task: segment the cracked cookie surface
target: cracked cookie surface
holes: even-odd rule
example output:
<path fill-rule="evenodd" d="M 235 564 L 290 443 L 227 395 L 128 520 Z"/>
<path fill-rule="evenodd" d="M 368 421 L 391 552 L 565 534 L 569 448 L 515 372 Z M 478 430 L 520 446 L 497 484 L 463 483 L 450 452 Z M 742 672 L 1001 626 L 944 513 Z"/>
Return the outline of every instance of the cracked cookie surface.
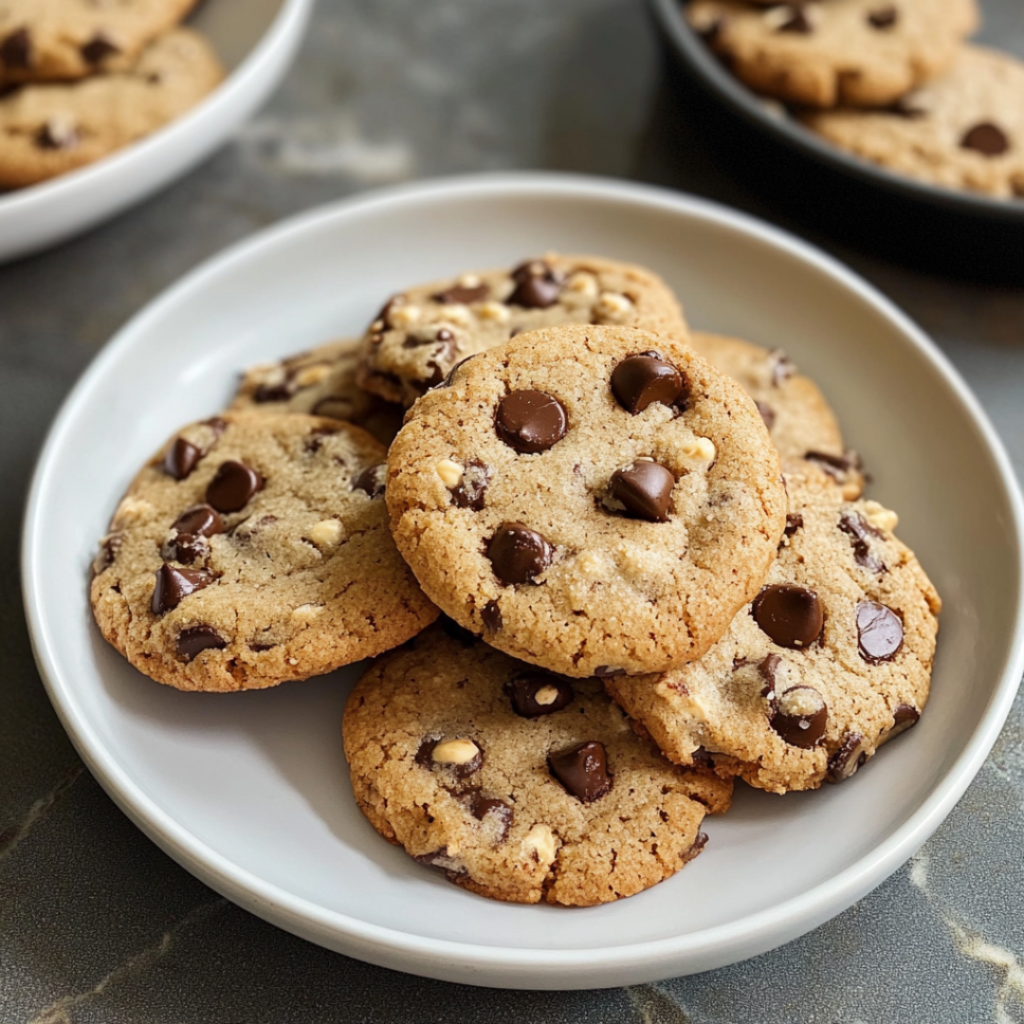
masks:
<path fill-rule="evenodd" d="M 0 187 L 25 187 L 91 164 L 152 133 L 186 113 L 212 91 L 223 79 L 223 67 L 205 39 L 194 31 L 178 27 L 150 44 L 135 64 L 124 70 L 101 74 L 79 82 L 28 84 L 0 98 Z"/>
<path fill-rule="evenodd" d="M 690 25 L 704 36 L 712 48 L 726 59 L 731 70 L 750 87 L 782 100 L 825 108 L 842 104 L 871 107 L 893 103 L 905 93 L 945 70 L 953 63 L 962 40 L 976 29 L 979 18 L 975 0 L 847 0 L 754 6 L 739 0 L 693 0 L 685 10 Z"/>
<path fill-rule="evenodd" d="M 512 269 L 475 272 L 413 288 L 391 297 L 365 335 L 359 384 L 386 399 L 410 405 L 429 388 L 441 382 L 456 362 L 499 345 L 518 333 L 561 324 L 602 324 L 636 326 L 686 339 L 686 326 L 676 298 L 659 277 L 642 267 L 596 257 L 549 254 L 541 259 L 529 260 Z"/>
<path fill-rule="evenodd" d="M 740 775 L 751 785 L 778 793 L 819 787 L 824 781 L 841 782 L 853 775 L 885 742 L 916 723 L 928 699 L 941 600 L 913 553 L 892 534 L 897 515 L 873 501 L 845 502 L 837 487 L 824 481 L 787 476 L 790 504 L 786 535 L 761 594 L 735 617 L 727 633 L 702 659 L 659 676 L 606 680 L 609 692 L 676 764 L 713 764 L 720 773 Z"/>
<path fill-rule="evenodd" d="M 571 680 L 543 673 L 500 653 L 447 624 L 435 626 L 368 669 L 348 699 L 342 728 L 356 802 L 377 831 L 422 863 L 443 869 L 450 880 L 478 894 L 506 901 L 588 906 L 632 895 L 671 876 L 701 850 L 707 838 L 699 831 L 704 814 L 725 812 L 731 797 L 731 783 L 707 771 L 675 768 L 636 733 L 596 680 Z"/>
<path fill-rule="evenodd" d="M 736 611 L 757 592 L 769 567 L 785 522 L 785 496 L 776 453 L 754 403 L 735 382 L 721 375 L 685 344 L 630 328 L 568 326 L 531 332 L 469 360 L 414 406 L 389 453 L 387 500 L 396 542 L 430 598 L 455 620 L 510 655 L 576 677 L 666 668 L 699 656 L 724 632 Z"/>
<path fill-rule="evenodd" d="M 383 495 L 385 449 L 359 428 L 330 419 L 294 414 L 270 415 L 227 414 L 182 428 L 136 477 L 117 508 L 94 565 L 90 602 L 102 634 L 139 670 L 162 683 L 186 690 L 228 691 L 266 687 L 319 674 L 397 646 L 432 622 L 438 613 L 422 593 L 390 538 Z"/>
<path fill-rule="evenodd" d="M 365 430 L 387 447 L 403 423 L 404 408 L 358 388 L 356 377 L 361 343 L 359 339 L 342 339 L 280 360 L 251 367 L 245 373 L 237 394 L 231 405 L 231 410 L 264 413 L 292 412 L 325 416 L 354 423 Z"/>

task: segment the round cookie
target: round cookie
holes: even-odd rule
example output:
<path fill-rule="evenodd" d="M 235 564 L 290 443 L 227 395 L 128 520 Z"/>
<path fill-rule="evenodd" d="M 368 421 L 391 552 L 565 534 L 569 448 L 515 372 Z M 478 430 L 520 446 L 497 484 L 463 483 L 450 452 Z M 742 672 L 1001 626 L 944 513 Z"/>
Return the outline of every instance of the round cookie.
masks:
<path fill-rule="evenodd" d="M 152 42 L 132 68 L 66 84 L 29 84 L 0 98 L 0 187 L 26 187 L 88 165 L 163 127 L 195 106 L 221 82 L 224 70 L 204 37 L 180 27 Z"/>
<path fill-rule="evenodd" d="M 688 22 L 707 39 L 710 46 L 727 60 L 730 68 L 748 86 L 782 100 L 828 109 L 841 103 L 869 107 L 886 105 L 952 65 L 962 40 L 976 29 L 979 20 L 975 0 L 831 0 L 757 7 L 739 0 L 692 0 L 687 9 Z"/>
<path fill-rule="evenodd" d="M 129 68 L 150 41 L 173 28 L 195 6 L 196 0 L 118 0 L 114 3 L 91 0 L 5 0 L 0 7 L 0 85 L 30 81 L 77 79 L 96 74 Z"/>
<path fill-rule="evenodd" d="M 383 495 L 385 449 L 359 428 L 330 419 L 293 414 L 258 416 L 231 413 L 183 428 L 137 476 L 117 508 L 94 565 L 90 600 L 101 634 L 137 668 L 158 681 L 185 690 L 230 691 L 266 687 L 319 674 L 397 646 L 431 623 L 438 613 L 422 593 L 389 536 Z"/>
<path fill-rule="evenodd" d="M 839 484 L 848 500 L 859 497 L 865 485 L 860 458 L 856 452 L 845 450 L 838 420 L 817 385 L 799 372 L 781 349 L 769 350 L 738 339 L 704 332 L 692 332 L 692 347 L 721 372 L 737 381 L 754 400 L 778 452 L 784 471 L 804 474 L 823 473 Z"/>
<path fill-rule="evenodd" d="M 230 406 L 231 410 L 265 413 L 295 412 L 326 416 L 355 423 L 387 447 L 401 426 L 405 409 L 360 389 L 356 383 L 360 343 L 359 339 L 342 339 L 280 361 L 251 367 L 244 375 L 237 394 Z"/>
<path fill-rule="evenodd" d="M 681 342 L 629 328 L 571 326 L 533 331 L 468 361 L 414 406 L 389 452 L 387 500 L 396 542 L 429 596 L 451 617 L 506 653 L 572 677 L 660 670 L 699 656 L 724 632 L 736 611 L 758 591 L 772 559 L 785 522 L 785 496 L 776 453 L 751 398 Z"/>
<path fill-rule="evenodd" d="M 940 186 L 966 189 L 1003 198 L 1024 197 L 1024 63 L 1010 55 L 974 45 L 963 46 L 954 65 L 943 75 L 902 99 L 893 109 L 878 111 L 841 110 L 807 114 L 803 122 L 837 146 L 890 170 Z"/>
<path fill-rule="evenodd" d="M 414 288 L 392 297 L 374 320 L 364 340 L 359 385 L 388 400 L 409 405 L 431 387 L 441 382 L 456 362 L 505 342 L 516 334 L 543 327 L 567 324 L 600 324 L 633 326 L 686 338 L 686 327 L 677 299 L 660 278 L 642 267 L 595 257 L 548 254 L 542 259 L 526 261 L 514 269 L 477 272 Z"/>
<path fill-rule="evenodd" d="M 731 783 L 706 770 L 678 769 L 662 757 L 650 742 L 639 737 L 596 680 L 573 681 L 539 672 L 465 636 L 463 641 L 435 626 L 402 649 L 375 663 L 359 681 L 348 700 L 342 727 L 356 802 L 378 832 L 422 863 L 442 868 L 451 881 L 481 895 L 512 902 L 589 906 L 632 895 L 674 874 L 702 849 L 707 837 L 699 830 L 704 814 L 725 812 L 731 797 Z"/>
<path fill-rule="evenodd" d="M 736 616 L 727 634 L 700 660 L 656 677 L 606 680 L 609 692 L 650 735 L 669 758 L 680 764 L 704 764 L 777 794 L 849 779 L 882 744 L 916 723 L 927 702 L 941 601 L 913 553 L 892 534 L 898 517 L 874 501 L 846 503 L 837 488 L 818 479 L 786 476 L 791 504 L 785 538 L 761 594 Z"/>

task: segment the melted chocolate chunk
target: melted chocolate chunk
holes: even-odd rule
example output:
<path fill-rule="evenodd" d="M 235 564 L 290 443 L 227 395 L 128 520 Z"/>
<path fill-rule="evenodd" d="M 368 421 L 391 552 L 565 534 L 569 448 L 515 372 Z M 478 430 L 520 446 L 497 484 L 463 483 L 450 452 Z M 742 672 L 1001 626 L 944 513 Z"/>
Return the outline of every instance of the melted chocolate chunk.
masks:
<path fill-rule="evenodd" d="M 49 150 L 62 150 L 72 148 L 78 144 L 80 137 L 73 123 L 69 120 L 51 118 L 40 127 L 35 136 L 35 143 L 40 149 Z"/>
<path fill-rule="evenodd" d="M 868 537 L 881 537 L 882 535 L 863 518 L 859 513 L 847 510 L 842 513 L 838 524 L 840 529 L 850 536 L 855 560 L 861 566 L 876 574 L 880 574 L 886 571 L 886 565 L 871 553 L 868 541 Z"/>
<path fill-rule="evenodd" d="M 791 536 L 804 525 L 804 521 L 802 515 L 798 513 L 791 513 L 786 515 L 786 524 L 784 530 L 785 536 Z"/>
<path fill-rule="evenodd" d="M 227 642 L 213 627 L 206 625 L 198 625 L 184 629 L 179 635 L 176 644 L 178 654 L 190 662 L 203 650 L 214 649 L 222 649 L 226 647 Z"/>
<path fill-rule="evenodd" d="M 180 568 L 164 563 L 156 573 L 156 580 L 151 602 L 151 609 L 154 615 L 161 615 L 176 608 L 185 597 L 215 582 L 216 577 L 208 571 Z"/>
<path fill-rule="evenodd" d="M 862 468 L 861 460 L 855 452 L 848 452 L 841 456 L 815 451 L 809 451 L 804 454 L 806 459 L 814 463 L 835 480 L 842 482 L 850 471 Z"/>
<path fill-rule="evenodd" d="M 680 371 L 655 352 L 646 352 L 627 357 L 616 366 L 611 375 L 611 387 L 614 395 L 621 406 L 635 416 L 656 401 L 671 406 L 677 403 L 684 391 L 684 382 Z"/>
<path fill-rule="evenodd" d="M 96 33 L 90 41 L 81 46 L 80 51 L 84 60 L 91 65 L 96 66 L 102 63 L 109 57 L 121 52 L 119 47 L 104 33 L 101 31 Z"/>
<path fill-rule="evenodd" d="M 172 525 L 172 529 L 176 530 L 180 533 L 185 533 L 209 537 L 224 532 L 224 523 L 217 511 L 208 505 L 195 505 L 185 510 Z"/>
<path fill-rule="evenodd" d="M 382 462 L 365 468 L 353 481 L 353 490 L 362 490 L 372 498 L 377 498 L 385 493 L 387 464 Z"/>
<path fill-rule="evenodd" d="M 810 749 L 818 745 L 824 736 L 827 723 L 827 705 L 819 692 L 811 686 L 794 686 L 778 695 L 774 703 L 774 711 L 770 719 L 770 725 L 785 743 L 803 749 Z"/>
<path fill-rule="evenodd" d="M 564 437 L 567 431 L 567 417 L 565 409 L 557 399 L 543 391 L 531 390 L 512 391 L 501 400 L 496 411 L 495 424 L 499 438 L 519 453 L 539 453 L 549 449 Z"/>
<path fill-rule="evenodd" d="M 483 821 L 488 818 L 499 825 L 499 834 L 495 842 L 503 842 L 506 838 L 513 819 L 513 809 L 508 803 L 500 799 L 483 796 L 479 791 L 474 791 L 469 797 L 469 811 L 478 820 Z"/>
<path fill-rule="evenodd" d="M 1007 152 L 1010 147 L 1009 140 L 1004 131 L 994 124 L 989 122 L 982 122 L 969 129 L 962 137 L 960 143 L 961 148 L 975 151 L 987 157 L 999 156 Z"/>
<path fill-rule="evenodd" d="M 464 469 L 460 481 L 451 491 L 453 500 L 458 507 L 481 511 L 484 507 L 485 497 L 492 473 L 490 468 L 478 460 L 469 460 Z"/>
<path fill-rule="evenodd" d="M 671 503 L 671 497 L 676 481 L 671 471 L 658 463 L 649 461 L 639 461 L 615 472 L 610 481 L 609 493 L 611 498 L 625 506 L 626 515 L 652 522 L 664 522 L 668 520 L 668 513 Z"/>
<path fill-rule="evenodd" d="M 607 794 L 612 786 L 612 779 L 607 768 L 607 755 L 603 744 L 597 741 L 587 741 L 563 751 L 549 754 L 548 764 L 551 774 L 561 783 L 568 793 L 584 803 L 591 803 Z"/>
<path fill-rule="evenodd" d="M 100 543 L 99 548 L 92 567 L 94 576 L 99 574 L 113 564 L 122 545 L 124 537 L 122 532 L 116 531 L 105 537 Z"/>
<path fill-rule="evenodd" d="M 708 841 L 708 836 L 704 831 L 699 831 L 692 845 L 681 855 L 681 859 L 686 863 L 692 860 L 703 851 Z"/>
<path fill-rule="evenodd" d="M 531 261 L 521 265 L 512 271 L 511 276 L 516 287 L 506 301 L 508 305 L 538 309 L 548 308 L 556 303 L 561 292 L 562 282 L 561 278 L 545 261 Z"/>
<path fill-rule="evenodd" d="M 199 448 L 179 436 L 169 447 L 161 464 L 162 470 L 175 479 L 180 481 L 188 477 L 202 457 L 203 453 Z"/>
<path fill-rule="evenodd" d="M 462 780 L 479 770 L 483 763 L 483 752 L 478 745 L 470 741 L 465 741 L 477 748 L 475 753 L 471 759 L 462 761 L 440 760 L 436 755 L 436 749 L 446 743 L 453 742 L 437 738 L 428 738 L 423 740 L 415 756 L 415 762 L 419 765 L 430 770 L 436 769 L 446 772 L 458 780 Z"/>
<path fill-rule="evenodd" d="M 889 29 L 896 25 L 898 18 L 898 10 L 893 6 L 885 6 L 876 9 L 868 13 L 867 18 L 868 23 L 873 27 L 880 30 Z"/>
<path fill-rule="evenodd" d="M 856 613 L 859 653 L 864 660 L 872 664 L 891 660 L 898 652 L 902 645 L 904 633 L 902 620 L 896 612 L 884 605 L 871 601 L 864 601 L 857 605 Z"/>
<path fill-rule="evenodd" d="M 498 603 L 493 600 L 489 600 L 484 606 L 481 612 L 481 619 L 486 630 L 490 632 L 496 632 L 500 631 L 503 625 L 503 617 Z"/>
<path fill-rule="evenodd" d="M 770 701 L 774 700 L 775 695 L 777 670 L 783 660 L 777 655 L 770 652 L 758 666 L 759 671 L 764 681 L 764 685 L 762 689 L 762 695 Z M 738 666 L 734 665 L 734 670 Z"/>
<path fill-rule="evenodd" d="M 829 759 L 826 777 L 827 781 L 834 784 L 842 782 L 853 776 L 866 761 L 868 757 L 865 747 L 864 738 L 858 733 L 852 732 L 846 734 L 840 747 Z"/>
<path fill-rule="evenodd" d="M 878 742 L 879 746 L 892 739 L 916 725 L 920 718 L 920 713 L 918 709 L 910 705 L 903 703 L 895 708 L 893 712 L 894 724 L 890 729 L 883 733 Z"/>
<path fill-rule="evenodd" d="M 25 27 L 9 33 L 0 43 L 0 62 L 7 68 L 13 70 L 21 70 L 28 69 L 31 65 L 31 55 L 32 47 L 30 33 Z"/>
<path fill-rule="evenodd" d="M 574 692 L 569 681 L 547 673 L 538 671 L 526 673 L 505 683 L 504 689 L 516 714 L 525 718 L 535 718 L 562 710 L 574 700 Z"/>
<path fill-rule="evenodd" d="M 763 401 L 757 400 L 755 404 L 765 426 L 770 432 L 776 420 L 776 415 L 772 407 Z"/>
<path fill-rule="evenodd" d="M 780 33 L 811 34 L 813 30 L 813 27 L 802 7 L 790 7 L 787 19 L 780 24 L 776 30 Z"/>
<path fill-rule="evenodd" d="M 229 459 L 220 465 L 206 492 L 206 502 L 219 512 L 228 513 L 240 511 L 265 484 L 264 478 L 254 469 L 244 463 Z"/>
<path fill-rule="evenodd" d="M 548 541 L 540 534 L 519 522 L 503 523 L 489 543 L 487 553 L 496 576 L 506 585 L 530 583 L 549 566 L 552 560 L 552 548 Z"/>
<path fill-rule="evenodd" d="M 790 584 L 783 584 L 765 587 L 753 602 L 752 609 L 754 618 L 758 625 L 775 643 L 788 648 L 804 648 L 815 641 L 821 635 L 824 617 L 820 600 L 813 590 Z"/>
<path fill-rule="evenodd" d="M 469 286 L 457 284 L 431 296 L 434 301 L 444 304 L 469 304 L 482 301 L 489 296 L 489 287 L 485 282 L 475 286 Z"/>

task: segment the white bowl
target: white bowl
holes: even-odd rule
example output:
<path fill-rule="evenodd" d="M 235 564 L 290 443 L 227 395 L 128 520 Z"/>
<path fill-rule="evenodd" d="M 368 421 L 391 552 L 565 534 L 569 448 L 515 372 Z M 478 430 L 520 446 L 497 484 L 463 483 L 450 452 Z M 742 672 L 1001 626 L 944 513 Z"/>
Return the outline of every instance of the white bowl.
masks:
<path fill-rule="evenodd" d="M 315 0 L 208 0 L 188 23 L 206 33 L 229 72 L 225 82 L 193 110 L 154 134 L 98 162 L 39 185 L 0 194 L 0 263 L 52 246 L 109 219 L 176 180 L 218 148 L 265 101 L 283 78 L 301 41 Z"/>
<path fill-rule="evenodd" d="M 200 267 L 135 318 L 101 354 L 65 403 L 39 461 L 26 517 L 23 571 L 26 605 L 38 663 L 61 719 L 92 772 L 129 816 L 168 853 L 213 888 L 269 921 L 324 946 L 385 966 L 470 984 L 531 988 L 613 987 L 713 968 L 765 951 L 816 927 L 876 886 L 920 847 L 962 794 L 999 734 L 1024 667 L 1022 616 L 1022 505 L 1006 455 L 971 393 L 931 342 L 888 301 L 828 256 L 777 230 L 711 203 L 641 186 L 551 175 L 498 175 L 399 188 L 321 209 L 264 232 Z M 338 731 L 344 698 L 359 668 L 269 691 L 219 697 L 179 693 L 144 679 L 102 641 L 90 618 L 85 586 L 94 546 L 134 469 L 181 423 L 216 412 L 229 398 L 241 366 L 361 329 L 390 292 L 409 283 L 476 267 L 507 265 L 548 248 L 601 253 L 651 265 L 679 290 L 692 323 L 785 347 L 800 366 L 822 384 L 875 477 L 870 493 L 901 512 L 901 535 L 914 547 L 946 600 L 931 702 L 920 724 L 844 785 L 782 798 L 742 789 L 730 814 L 708 821 L 709 847 L 692 865 L 655 889 L 612 905 L 582 910 L 496 904 L 451 885 L 378 837 L 353 805 Z"/>

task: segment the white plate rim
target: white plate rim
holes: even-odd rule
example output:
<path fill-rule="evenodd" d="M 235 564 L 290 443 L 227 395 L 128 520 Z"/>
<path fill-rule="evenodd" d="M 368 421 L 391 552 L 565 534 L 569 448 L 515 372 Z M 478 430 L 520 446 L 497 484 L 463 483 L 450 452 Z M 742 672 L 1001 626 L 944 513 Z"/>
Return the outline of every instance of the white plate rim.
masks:
<path fill-rule="evenodd" d="M 652 207 L 714 222 L 810 264 L 851 291 L 891 322 L 934 368 L 969 415 L 987 447 L 1003 488 L 1016 536 L 1017 580 L 1024 580 L 1024 503 L 1009 457 L 981 406 L 947 358 L 898 307 L 853 271 L 814 246 L 756 218 L 705 199 L 652 186 L 572 174 L 540 172 L 495 172 L 438 179 L 376 190 L 307 211 L 258 232 L 204 261 L 150 302 L 114 335 L 65 399 L 39 455 L 26 507 L 22 540 L 22 590 L 31 643 L 44 685 L 61 721 L 87 766 L 118 806 L 166 853 L 211 887 L 266 920 L 325 945 L 331 937 L 334 947 L 366 961 L 474 984 L 473 971 L 488 974 L 485 982 L 524 988 L 522 974 L 529 970 L 528 987 L 565 987 L 566 972 L 593 974 L 604 966 L 622 974 L 635 967 L 651 978 L 687 973 L 686 961 L 732 962 L 750 953 L 723 959 L 718 953 L 742 947 L 765 951 L 830 919 L 884 880 L 918 850 L 960 799 L 992 748 L 1009 713 L 1024 671 L 1024 601 L 1017 587 L 1014 635 L 994 693 L 973 736 L 924 802 L 891 835 L 838 874 L 799 896 L 732 922 L 684 935 L 619 946 L 580 949 L 516 948 L 477 945 L 423 937 L 358 920 L 281 891 L 212 850 L 153 802 L 116 762 L 78 711 L 73 688 L 58 676 L 47 646 L 54 625 L 47 621 L 36 577 L 37 548 L 45 541 L 37 526 L 56 454 L 79 406 L 86 402 L 94 382 L 160 318 L 196 288 L 325 222 L 363 215 L 376 208 L 440 201 L 450 197 L 572 196 Z M 550 985 L 557 974 L 563 984 Z"/>

